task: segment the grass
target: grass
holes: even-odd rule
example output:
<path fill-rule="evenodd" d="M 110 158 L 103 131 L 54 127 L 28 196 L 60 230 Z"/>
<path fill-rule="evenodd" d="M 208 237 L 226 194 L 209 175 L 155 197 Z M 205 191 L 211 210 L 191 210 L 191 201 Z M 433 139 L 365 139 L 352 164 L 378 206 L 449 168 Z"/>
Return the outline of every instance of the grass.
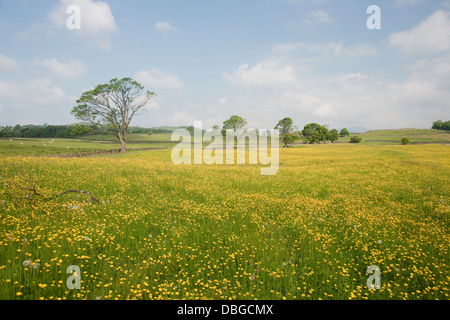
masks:
<path fill-rule="evenodd" d="M 375 146 L 369 145 L 327 144 L 280 150 L 280 170 L 276 176 L 261 176 L 258 165 L 174 165 L 170 159 L 170 150 L 140 151 L 84 158 L 24 157 L 25 151 L 16 156 L 2 155 L 0 174 L 0 299 L 155 299 L 449 299 L 449 168 L 449 147 L 442 145 Z M 49 196 L 71 189 L 90 191 L 101 203 L 90 202 L 86 195 L 72 193 L 49 201 L 21 188 L 35 187 L 39 193 Z M 67 268 L 70 264 L 80 266 L 81 290 L 70 290 L 66 288 Z M 366 269 L 373 264 L 381 268 L 381 290 L 368 290 Z"/>
<path fill-rule="evenodd" d="M 424 144 L 431 143 L 450 144 L 450 132 L 444 131 L 421 129 L 401 129 L 397 130 L 381 130 L 371 131 L 360 134 L 352 134 L 348 137 L 341 139 L 342 142 L 348 142 L 352 136 L 358 136 L 362 138 L 362 144 L 379 145 L 397 145 L 401 144 L 401 139 L 405 137 L 409 139 L 412 144 Z"/>
<path fill-rule="evenodd" d="M 39 138 L 35 139 L 19 138 L 0 138 L 0 155 L 18 155 L 27 156 L 64 155 L 76 153 L 81 153 L 99 151 L 103 151 L 115 149 L 120 149 L 120 144 L 115 136 L 105 135 L 97 135 L 80 138 L 69 139 L 53 138 Z M 157 134 L 150 136 L 143 134 L 132 134 L 129 138 L 127 146 L 128 150 L 144 148 L 172 148 L 176 142 L 170 142 L 171 134 Z"/>

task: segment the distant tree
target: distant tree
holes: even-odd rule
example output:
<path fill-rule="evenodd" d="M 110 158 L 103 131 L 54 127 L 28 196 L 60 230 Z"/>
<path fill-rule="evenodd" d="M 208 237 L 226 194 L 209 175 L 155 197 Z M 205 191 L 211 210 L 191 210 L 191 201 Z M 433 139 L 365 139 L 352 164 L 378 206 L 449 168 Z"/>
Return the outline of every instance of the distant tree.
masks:
<path fill-rule="evenodd" d="M 83 125 L 75 124 L 77 125 L 73 126 L 70 134 L 73 136 L 82 136 L 87 135 L 93 132 L 94 130 L 92 127 Z"/>
<path fill-rule="evenodd" d="M 327 141 L 329 138 L 329 130 L 323 126 L 320 125 L 316 123 L 310 123 L 305 126 L 302 132 L 302 134 L 306 142 L 309 142 L 310 144 L 322 142 L 320 141 Z"/>
<path fill-rule="evenodd" d="M 357 136 L 353 136 L 352 138 L 351 136 L 350 143 L 359 143 L 363 140 L 361 138 Z"/>
<path fill-rule="evenodd" d="M 332 129 L 329 133 L 329 139 L 333 144 L 334 142 L 339 140 L 339 133 L 337 129 Z"/>
<path fill-rule="evenodd" d="M 83 93 L 80 98 L 76 101 L 78 105 L 73 108 L 72 113 L 76 118 L 106 127 L 106 129 L 117 137 L 121 144 L 120 152 L 125 152 L 128 130 L 131 121 L 144 107 L 152 102 L 152 98 L 155 94 L 154 92 L 146 91 L 142 85 L 130 78 L 124 78 L 120 80 L 115 78 L 106 84 L 100 84 L 94 89 Z"/>
<path fill-rule="evenodd" d="M 433 122 L 432 129 L 441 130 L 442 130 L 442 128 L 444 124 L 442 120 L 438 120 L 438 121 Z"/>
<path fill-rule="evenodd" d="M 226 130 L 232 130 L 232 131 L 234 135 L 235 144 L 237 145 L 237 135 L 240 131 L 244 129 L 244 128 L 247 124 L 247 120 L 246 120 L 239 116 L 235 115 L 233 115 L 227 120 L 223 122 L 223 126 L 222 133 L 224 135 L 226 135 Z"/>
<path fill-rule="evenodd" d="M 349 131 L 345 128 L 343 128 L 340 132 L 340 136 L 343 137 L 349 136 L 350 135 Z"/>
<path fill-rule="evenodd" d="M 217 130 L 220 128 L 219 125 L 215 124 L 217 125 L 213 125 L 212 128 L 212 129 Z"/>
<path fill-rule="evenodd" d="M 275 128 L 279 130 L 282 140 L 284 143 L 284 148 L 287 148 L 289 144 L 292 144 L 295 140 L 296 138 L 294 134 L 294 129 L 295 131 L 296 127 L 293 123 L 292 119 L 288 117 L 285 118 L 279 121 Z"/>
<path fill-rule="evenodd" d="M 189 126 L 185 129 L 192 135 L 193 135 L 195 130 L 194 126 Z"/>
<path fill-rule="evenodd" d="M 432 129 L 441 130 L 445 130 L 450 131 L 450 120 L 444 122 L 441 120 L 440 120 L 433 122 L 433 124 Z"/>
<path fill-rule="evenodd" d="M 410 140 L 407 138 L 405 137 L 401 139 L 401 141 L 402 145 L 406 145 L 410 143 Z"/>

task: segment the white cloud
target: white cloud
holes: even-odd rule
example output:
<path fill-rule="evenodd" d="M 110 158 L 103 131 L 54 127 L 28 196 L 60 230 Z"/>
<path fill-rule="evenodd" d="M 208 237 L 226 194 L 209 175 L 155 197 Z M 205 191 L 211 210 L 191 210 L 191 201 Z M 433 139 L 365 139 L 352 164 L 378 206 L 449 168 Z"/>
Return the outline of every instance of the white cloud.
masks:
<path fill-rule="evenodd" d="M 155 25 L 156 30 L 160 31 L 169 32 L 176 32 L 178 31 L 177 28 L 170 24 L 169 22 L 165 21 L 158 21 L 160 22 L 156 22 Z"/>
<path fill-rule="evenodd" d="M 327 12 L 319 10 L 315 11 L 313 11 L 309 13 L 307 17 L 303 20 L 304 24 L 310 25 L 321 24 L 321 23 L 328 24 L 333 22 L 333 19 L 329 16 Z"/>
<path fill-rule="evenodd" d="M 110 35 L 118 29 L 113 15 L 108 4 L 106 2 L 90 0 L 60 0 L 60 2 L 53 10 L 49 12 L 48 16 L 51 22 L 57 27 L 63 29 L 67 28 L 66 22 L 68 15 L 66 11 L 69 6 L 74 5 L 79 7 L 81 12 L 81 30 L 67 30 L 89 40 L 93 44 L 98 47 L 105 50 L 110 49 L 111 46 Z"/>
<path fill-rule="evenodd" d="M 17 62 L 13 59 L 0 54 L 0 70 L 6 71 L 9 72 L 15 71 L 19 66 Z"/>
<path fill-rule="evenodd" d="M 234 70 L 231 74 L 227 73 L 222 74 L 223 78 L 229 83 L 236 86 L 265 87 L 275 87 L 295 84 L 296 78 L 293 66 L 281 66 L 277 61 L 271 60 L 266 60 L 249 69 L 249 65 L 247 63 L 242 65 L 236 70 Z"/>
<path fill-rule="evenodd" d="M 285 43 L 279 44 L 273 47 L 273 51 L 275 52 L 284 53 L 294 51 L 298 49 L 302 44 L 303 43 L 297 43 L 287 42 Z"/>
<path fill-rule="evenodd" d="M 311 122 L 316 122 L 320 124 L 329 123 L 332 127 L 355 126 L 362 126 L 372 129 L 414 127 L 422 128 L 448 113 L 448 101 L 450 101 L 450 59 L 443 57 L 437 59 L 421 61 L 422 71 L 417 73 L 418 67 L 412 67 L 415 71 L 404 81 L 400 82 L 379 78 L 362 72 L 346 73 L 334 76 L 319 75 L 315 74 L 310 76 L 302 74 L 286 82 L 289 85 L 282 85 L 274 79 L 269 83 L 270 77 L 266 69 L 273 70 L 270 74 L 281 75 L 283 68 L 279 65 L 275 68 L 263 68 L 265 61 L 257 64 L 258 68 L 250 68 L 246 65 L 241 66 L 238 70 L 224 76 L 230 83 L 241 87 L 245 85 L 253 85 L 254 89 L 246 98 L 240 100 L 235 97 L 229 97 L 230 110 L 222 110 L 228 113 L 234 111 L 250 120 L 252 126 L 262 128 L 274 125 L 277 119 L 284 115 L 291 117 L 299 127 Z M 282 90 L 265 90 L 272 85 Z M 291 50 L 292 42 L 285 46 Z"/>
<path fill-rule="evenodd" d="M 193 114 L 184 110 L 183 110 L 181 111 L 177 111 L 168 116 L 166 121 L 176 126 L 185 126 L 183 125 L 189 126 L 193 125 L 195 121 L 200 120 L 191 115 Z"/>
<path fill-rule="evenodd" d="M 135 74 L 133 78 L 138 82 L 145 86 L 147 89 L 152 90 L 153 87 L 159 88 L 178 89 L 182 89 L 184 86 L 183 82 L 175 75 L 159 70 L 153 67 L 150 71 L 144 70 L 139 71 Z"/>
<path fill-rule="evenodd" d="M 426 72 L 430 73 L 431 72 L 434 77 L 438 76 L 439 77 L 450 77 L 450 52 L 449 54 L 440 56 L 440 57 L 429 59 L 422 59 L 415 62 L 411 67 L 413 69 L 417 71 Z M 450 81 L 448 81 L 449 86 L 450 85 Z"/>
<path fill-rule="evenodd" d="M 161 108 L 157 101 L 152 101 L 152 102 L 148 104 L 144 107 L 143 106 L 143 110 L 156 111 L 160 110 Z"/>
<path fill-rule="evenodd" d="M 407 54 L 422 53 L 441 53 L 450 50 L 450 12 L 438 10 L 428 18 L 412 29 L 392 34 L 389 39 L 389 44 L 394 47 L 398 48 Z"/>
<path fill-rule="evenodd" d="M 160 110 L 160 105 L 153 99 L 149 102 L 151 103 L 147 103 L 141 110 L 146 111 L 155 111 Z M 147 96 L 143 95 L 139 97 L 133 102 L 136 104 L 138 104 L 145 101 L 143 100 L 146 100 L 146 97 Z"/>
<path fill-rule="evenodd" d="M 56 76 L 69 79 L 77 78 L 82 76 L 88 72 L 87 67 L 81 61 L 77 60 L 70 60 L 66 62 L 61 62 L 54 58 L 52 59 L 43 59 L 45 60 L 35 59 L 34 62 L 35 64 L 46 68 L 53 72 Z"/>
<path fill-rule="evenodd" d="M 48 79 L 36 79 L 31 81 L 27 81 L 22 83 L 14 82 L 0 82 L 0 98 L 9 101 L 8 105 L 12 106 L 14 108 L 19 108 L 36 107 L 36 105 L 40 105 L 44 106 L 49 105 L 55 105 L 63 102 L 67 98 L 64 92 L 60 87 L 52 85 L 51 81 Z"/>

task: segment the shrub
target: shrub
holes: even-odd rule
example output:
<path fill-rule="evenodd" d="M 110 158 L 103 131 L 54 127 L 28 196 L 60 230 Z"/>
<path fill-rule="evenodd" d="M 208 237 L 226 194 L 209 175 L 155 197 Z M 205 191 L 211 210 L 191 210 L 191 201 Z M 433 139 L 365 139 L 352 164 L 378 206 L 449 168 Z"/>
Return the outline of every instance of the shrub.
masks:
<path fill-rule="evenodd" d="M 350 143 L 360 143 L 362 139 L 360 137 L 354 136 L 352 138 L 351 136 Z"/>
<path fill-rule="evenodd" d="M 401 141 L 402 145 L 406 145 L 410 143 L 409 139 L 405 137 L 401 139 Z"/>

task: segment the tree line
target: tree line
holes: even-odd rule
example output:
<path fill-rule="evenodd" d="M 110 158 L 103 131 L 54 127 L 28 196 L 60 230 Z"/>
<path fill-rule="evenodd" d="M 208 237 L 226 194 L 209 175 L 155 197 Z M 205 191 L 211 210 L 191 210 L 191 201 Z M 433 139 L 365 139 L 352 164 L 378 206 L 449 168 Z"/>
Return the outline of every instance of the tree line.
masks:
<path fill-rule="evenodd" d="M 303 130 L 298 130 L 291 118 L 287 117 L 278 122 L 274 129 L 278 129 L 280 134 L 280 138 L 286 148 L 295 141 L 302 140 L 306 143 L 310 143 L 310 144 L 330 141 L 332 143 L 339 140 L 340 137 L 345 137 L 350 135 L 349 131 L 344 127 L 340 132 L 336 129 L 329 130 L 326 126 L 315 123 L 311 123 L 304 126 Z M 247 123 L 247 121 L 238 115 L 234 115 L 223 122 L 222 134 L 225 134 L 226 129 L 235 132 L 239 130 L 243 130 Z M 360 142 L 361 140 L 357 141 L 350 141 L 353 142 Z M 216 124 L 214 127 L 219 128 Z"/>
<path fill-rule="evenodd" d="M 442 120 L 438 120 L 438 121 L 433 122 L 432 129 L 441 130 L 445 130 L 450 131 L 450 120 L 443 122 Z"/>
<path fill-rule="evenodd" d="M 20 125 L 18 124 L 14 126 L 7 126 L 0 128 L 0 137 L 17 138 L 70 138 L 94 135 L 107 135 L 108 131 L 107 127 L 92 124 L 92 125 L 79 124 L 71 125 Z M 171 130 L 155 128 L 128 127 L 128 133 L 143 134 L 171 133 Z"/>
<path fill-rule="evenodd" d="M 91 134 L 95 132 L 99 132 L 99 128 L 94 125 L 45 125 L 22 125 L 17 124 L 16 126 L 9 126 L 3 127 L 0 131 L 0 137 L 32 138 L 68 138 L 76 136 L 83 136 Z"/>

